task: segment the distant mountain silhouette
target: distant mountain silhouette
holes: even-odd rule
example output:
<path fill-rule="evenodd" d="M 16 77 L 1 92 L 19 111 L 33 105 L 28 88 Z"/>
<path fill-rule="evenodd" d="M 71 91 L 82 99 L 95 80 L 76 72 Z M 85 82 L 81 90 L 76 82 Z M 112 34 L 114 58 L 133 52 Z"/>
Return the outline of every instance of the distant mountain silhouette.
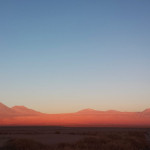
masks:
<path fill-rule="evenodd" d="M 11 108 L 13 109 L 11 110 L 13 110 L 18 113 L 25 115 L 39 115 L 43 114 L 39 112 L 28 108 L 24 106 L 15 106 Z"/>
<path fill-rule="evenodd" d="M 15 106 L 11 108 L 1 103 L 0 104 L 0 117 L 7 117 L 22 116 L 32 116 L 39 115 L 44 114 L 37 111 L 33 110 L 23 106 Z"/>
<path fill-rule="evenodd" d="M 1 103 L 0 104 L 0 117 L 12 116 L 16 115 L 16 112 L 10 108 L 5 105 Z"/>
<path fill-rule="evenodd" d="M 107 127 L 105 126 L 114 127 L 150 127 L 150 109 L 145 109 L 144 111 L 140 112 L 122 112 L 114 110 L 102 111 L 92 109 L 88 108 L 89 109 L 84 109 L 74 113 L 52 114 L 45 114 L 28 108 L 24 106 L 15 106 L 11 108 L 1 103 L 0 104 L 0 125 L 50 125 L 55 126 L 53 125 L 60 126 L 88 126 Z"/>
<path fill-rule="evenodd" d="M 150 114 L 150 108 L 146 109 L 142 112 L 146 114 Z"/>
<path fill-rule="evenodd" d="M 97 113 L 102 112 L 97 110 L 96 110 L 88 108 L 86 109 L 84 109 L 77 112 L 78 113 L 90 114 L 91 113 Z"/>
<path fill-rule="evenodd" d="M 101 111 L 88 108 L 86 109 L 84 109 L 77 112 L 77 113 L 88 114 L 94 114 L 97 113 L 95 114 L 100 113 L 125 113 L 123 112 L 118 111 L 114 110 L 102 111 Z"/>
<path fill-rule="evenodd" d="M 109 110 L 104 112 L 111 113 L 124 113 L 119 111 L 113 110 Z"/>

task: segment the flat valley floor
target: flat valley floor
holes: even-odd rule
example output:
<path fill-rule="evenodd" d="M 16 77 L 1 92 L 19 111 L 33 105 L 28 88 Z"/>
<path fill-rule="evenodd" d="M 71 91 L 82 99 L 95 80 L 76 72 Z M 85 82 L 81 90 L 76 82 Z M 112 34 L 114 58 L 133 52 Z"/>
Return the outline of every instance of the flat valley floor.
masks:
<path fill-rule="evenodd" d="M 40 126 L 27 126 L 25 127 L 23 126 L 18 127 L 16 126 L 11 127 L 7 126 L 7 127 L 2 126 L 4 127 L 0 127 L 0 150 L 150 150 L 150 128 L 123 128 L 101 127 L 60 127 Z"/>

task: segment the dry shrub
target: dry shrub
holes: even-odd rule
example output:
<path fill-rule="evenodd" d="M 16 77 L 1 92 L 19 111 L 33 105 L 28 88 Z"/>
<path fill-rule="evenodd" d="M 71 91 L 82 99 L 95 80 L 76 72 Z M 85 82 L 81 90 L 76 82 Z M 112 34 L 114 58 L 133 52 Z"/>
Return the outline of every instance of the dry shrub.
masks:
<path fill-rule="evenodd" d="M 54 134 L 61 134 L 61 132 L 59 131 L 55 131 Z"/>

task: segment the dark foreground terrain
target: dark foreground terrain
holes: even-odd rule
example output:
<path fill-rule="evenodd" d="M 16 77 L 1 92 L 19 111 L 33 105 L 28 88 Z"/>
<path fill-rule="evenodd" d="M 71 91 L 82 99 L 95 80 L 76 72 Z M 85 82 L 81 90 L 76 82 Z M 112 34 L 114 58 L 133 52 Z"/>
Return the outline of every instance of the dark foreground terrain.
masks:
<path fill-rule="evenodd" d="M 77 128 L 69 127 L 48 127 L 44 126 L 46 127 L 0 127 L 0 150 L 150 150 L 150 129 L 146 128 L 98 128 L 94 127 L 90 128 L 86 127 L 87 128 L 81 127 Z"/>

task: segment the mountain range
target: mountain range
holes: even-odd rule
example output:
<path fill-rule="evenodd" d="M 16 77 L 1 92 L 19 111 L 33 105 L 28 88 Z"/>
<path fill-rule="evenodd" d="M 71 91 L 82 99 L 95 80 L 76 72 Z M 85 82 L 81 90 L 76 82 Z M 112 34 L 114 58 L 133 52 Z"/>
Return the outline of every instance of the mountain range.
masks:
<path fill-rule="evenodd" d="M 144 111 L 140 112 L 123 112 L 114 110 L 102 111 L 91 109 L 90 108 L 78 111 L 78 112 L 73 113 L 53 114 L 48 114 L 39 112 L 28 108 L 24 106 L 15 106 L 11 108 L 1 103 L 0 104 L 0 126 L 26 126 L 24 125 L 31 126 L 41 126 L 39 125 L 46 126 L 73 126 L 78 127 L 76 126 L 83 127 L 81 126 L 88 127 L 139 127 L 150 127 L 150 109 L 145 109 Z"/>

